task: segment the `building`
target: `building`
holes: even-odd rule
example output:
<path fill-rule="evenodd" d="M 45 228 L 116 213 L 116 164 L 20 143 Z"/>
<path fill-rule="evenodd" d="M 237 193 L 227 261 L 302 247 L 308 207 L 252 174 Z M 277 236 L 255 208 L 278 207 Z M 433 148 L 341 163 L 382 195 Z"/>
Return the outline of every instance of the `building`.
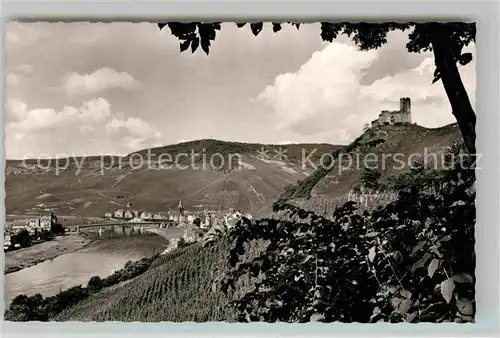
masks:
<path fill-rule="evenodd" d="M 57 224 L 57 218 L 55 214 L 51 211 L 47 211 L 43 213 L 40 218 L 40 227 L 44 230 L 50 231 L 50 230 L 52 226 Z"/>
<path fill-rule="evenodd" d="M 383 110 L 379 115 L 377 119 L 376 119 L 371 122 L 371 127 L 375 128 L 382 125 L 392 125 L 398 123 L 411 123 L 411 102 L 410 98 L 406 97 L 404 98 L 400 98 L 400 109 L 396 111 Z"/>
<path fill-rule="evenodd" d="M 178 215 L 177 220 L 180 225 L 183 222 L 184 218 L 184 210 L 182 202 L 182 200 L 179 201 L 178 210 Z"/>
<path fill-rule="evenodd" d="M 204 212 L 204 217 L 200 225 L 201 228 L 210 228 L 212 225 L 212 213 L 211 213 L 206 210 Z"/>
<path fill-rule="evenodd" d="M 117 218 L 124 218 L 124 210 L 122 209 L 118 209 L 114 211 L 114 217 Z"/>
<path fill-rule="evenodd" d="M 131 219 L 135 217 L 135 215 L 134 211 L 130 210 L 126 210 L 123 215 L 123 218 L 127 219 Z"/>
<path fill-rule="evenodd" d="M 111 212 L 106 212 L 105 214 L 105 218 L 111 219 L 113 217 L 113 213 Z"/>
<path fill-rule="evenodd" d="M 35 218 L 31 219 L 28 219 L 27 222 L 27 227 L 30 228 L 39 228 L 40 226 L 40 218 Z"/>
<path fill-rule="evenodd" d="M 154 214 L 153 215 L 153 219 L 156 220 L 168 220 L 168 214 L 165 212 L 159 212 Z"/>
<path fill-rule="evenodd" d="M 12 245 L 11 240 L 11 235 L 4 235 L 4 249 L 6 250 Z"/>
<path fill-rule="evenodd" d="M 150 220 L 154 219 L 154 217 L 152 213 L 150 212 L 145 211 L 141 213 L 140 218 L 143 220 Z"/>

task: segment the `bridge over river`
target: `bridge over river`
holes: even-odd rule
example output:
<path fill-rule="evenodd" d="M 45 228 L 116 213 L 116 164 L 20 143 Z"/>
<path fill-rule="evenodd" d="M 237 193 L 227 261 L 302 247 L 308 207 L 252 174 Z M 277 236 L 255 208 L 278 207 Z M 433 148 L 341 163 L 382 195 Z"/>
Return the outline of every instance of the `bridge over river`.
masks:
<path fill-rule="evenodd" d="M 89 230 L 98 228 L 99 236 L 102 236 L 102 232 L 110 229 L 117 233 L 129 234 L 138 232 L 143 233 L 152 229 L 161 229 L 167 227 L 166 223 L 162 222 L 125 222 L 121 221 L 119 222 L 107 222 L 86 224 L 76 225 L 70 225 L 65 227 L 71 232 L 79 232 L 85 230 Z"/>
<path fill-rule="evenodd" d="M 99 229 L 99 236 L 102 236 L 104 230 L 111 230 L 117 233 L 129 235 L 133 233 L 146 233 L 144 232 L 154 233 L 170 240 L 173 237 L 181 237 L 185 230 L 185 227 L 171 227 L 173 226 L 167 227 L 167 223 L 163 222 L 122 222 L 108 222 L 88 224 L 66 226 L 70 232 L 79 232 L 83 230 Z"/>

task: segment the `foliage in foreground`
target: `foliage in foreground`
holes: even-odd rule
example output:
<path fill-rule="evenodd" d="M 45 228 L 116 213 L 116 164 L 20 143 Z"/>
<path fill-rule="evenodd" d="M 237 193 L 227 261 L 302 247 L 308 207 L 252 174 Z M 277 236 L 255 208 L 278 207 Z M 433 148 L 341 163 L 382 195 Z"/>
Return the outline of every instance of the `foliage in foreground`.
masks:
<path fill-rule="evenodd" d="M 474 171 L 460 168 L 446 171 L 440 191 L 436 193 L 410 186 L 400 192 L 397 200 L 370 213 L 357 214 L 355 203 L 349 202 L 334 211 L 332 221 L 290 205 L 281 205 L 276 208 L 288 211 L 293 221 L 265 219 L 254 222 L 244 219 L 230 233 L 232 244 L 228 262 L 232 268 L 220 285 L 221 290 L 227 292 L 244 275 L 260 277 L 253 289 L 235 302 L 239 321 L 294 322 L 320 321 L 365 322 L 387 321 L 392 322 L 474 322 L 475 305 L 474 300 L 475 267 L 474 242 L 475 208 Z M 256 240 L 265 240 L 270 244 L 262 255 L 252 260 L 244 260 L 245 244 Z"/>

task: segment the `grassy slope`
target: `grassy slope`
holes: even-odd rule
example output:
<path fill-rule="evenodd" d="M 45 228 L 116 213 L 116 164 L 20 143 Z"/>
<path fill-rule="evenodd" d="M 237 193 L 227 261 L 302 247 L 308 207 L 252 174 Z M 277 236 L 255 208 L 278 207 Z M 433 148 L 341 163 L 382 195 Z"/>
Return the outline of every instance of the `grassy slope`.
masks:
<path fill-rule="evenodd" d="M 383 154 L 392 156 L 399 153 L 404 155 L 404 159 L 407 163 L 410 154 L 424 154 L 425 148 L 428 153 L 441 154 L 446 146 L 461 139 L 460 131 L 455 123 L 441 128 L 430 129 L 416 125 L 386 126 L 379 128 L 386 133 L 384 137 L 374 137 L 368 131 L 342 150 L 352 155 L 353 161 L 357 158 L 351 154 L 359 153 L 360 167 L 353 166 L 350 170 L 339 170 L 338 162 L 330 169 L 318 168 L 308 177 L 300 182 L 293 188 L 283 194 L 279 201 L 287 201 L 297 204 L 306 209 L 311 209 L 319 200 L 327 198 L 337 199 L 347 194 L 359 182 L 363 169 L 363 159 L 368 153 L 375 154 L 380 160 Z M 408 170 L 407 164 L 402 170 L 395 170 L 391 160 L 387 158 L 385 167 L 382 171 L 381 181 L 401 171 Z"/>
<path fill-rule="evenodd" d="M 146 322 L 173 321 L 177 322 L 188 321 L 200 322 L 225 320 L 232 317 L 234 313 L 229 305 L 230 299 L 219 291 L 213 292 L 212 287 L 216 278 L 220 276 L 224 270 L 224 264 L 228 250 L 228 244 L 223 240 L 219 240 L 212 245 L 204 247 L 199 243 L 177 250 L 158 259 L 146 273 L 123 285 L 103 290 L 60 314 L 52 320 L 63 321 L 139 321 Z M 250 285 L 247 280 L 236 284 L 239 292 L 246 290 Z"/>

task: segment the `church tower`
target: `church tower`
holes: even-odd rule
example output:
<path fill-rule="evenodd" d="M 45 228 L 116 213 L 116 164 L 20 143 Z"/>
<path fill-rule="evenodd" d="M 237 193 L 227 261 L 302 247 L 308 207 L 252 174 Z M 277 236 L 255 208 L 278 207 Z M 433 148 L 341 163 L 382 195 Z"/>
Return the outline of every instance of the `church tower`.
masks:
<path fill-rule="evenodd" d="M 179 224 L 182 223 L 184 214 L 184 209 L 182 204 L 182 200 L 179 201 L 178 210 L 178 222 Z"/>

